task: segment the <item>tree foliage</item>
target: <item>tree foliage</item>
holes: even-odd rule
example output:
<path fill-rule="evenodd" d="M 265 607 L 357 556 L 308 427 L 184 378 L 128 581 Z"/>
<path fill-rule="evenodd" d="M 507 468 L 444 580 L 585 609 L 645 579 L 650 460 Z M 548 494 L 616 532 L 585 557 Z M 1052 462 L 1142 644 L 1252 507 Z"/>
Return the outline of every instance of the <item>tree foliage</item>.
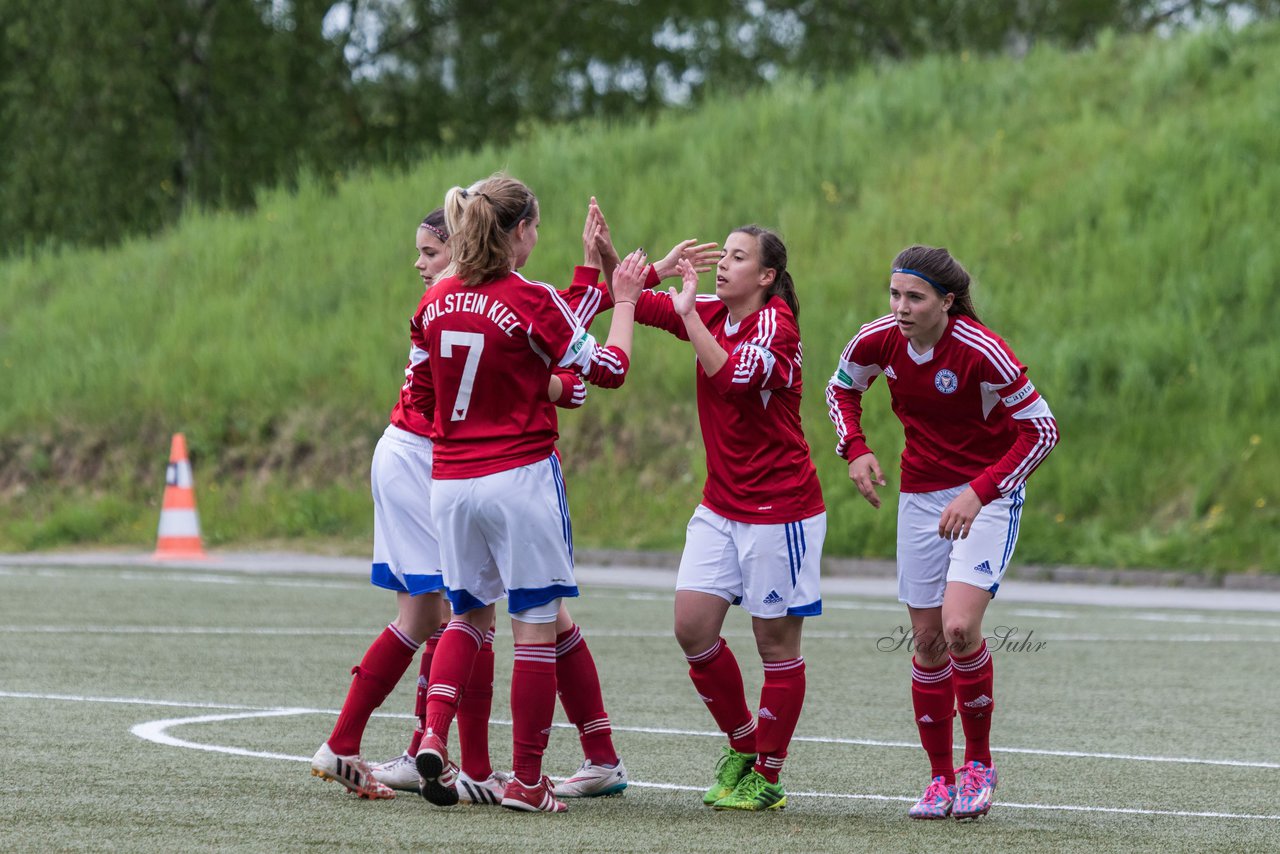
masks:
<path fill-rule="evenodd" d="M 710 88 L 732 91 L 765 83 L 784 70 L 821 77 L 845 72 L 863 63 L 940 51 L 1021 51 L 1038 41 L 1080 46 L 1105 29 L 1127 31 L 1177 27 L 1227 15 L 1242 19 L 1280 15 L 1280 0 L 886 0 L 548 0 L 164 0 L 0 0 L 0 253 L 60 243 L 101 244 L 164 227 L 190 205 L 243 207 L 253 203 L 255 189 L 290 181 L 304 168 L 326 177 L 363 165 L 406 162 L 435 147 L 473 146 L 524 134 L 535 123 L 631 113 L 694 100 Z"/>

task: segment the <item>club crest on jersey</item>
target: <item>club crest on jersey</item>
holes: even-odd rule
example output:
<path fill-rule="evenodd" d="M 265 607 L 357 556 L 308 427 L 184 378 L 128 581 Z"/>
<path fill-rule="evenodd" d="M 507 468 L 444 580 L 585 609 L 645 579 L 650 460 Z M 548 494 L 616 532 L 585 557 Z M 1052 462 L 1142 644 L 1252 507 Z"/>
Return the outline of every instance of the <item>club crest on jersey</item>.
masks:
<path fill-rule="evenodd" d="M 958 387 L 958 378 L 956 374 L 948 369 L 941 369 L 935 375 L 934 381 L 935 387 L 938 391 L 944 394 L 950 394 L 955 392 Z"/>

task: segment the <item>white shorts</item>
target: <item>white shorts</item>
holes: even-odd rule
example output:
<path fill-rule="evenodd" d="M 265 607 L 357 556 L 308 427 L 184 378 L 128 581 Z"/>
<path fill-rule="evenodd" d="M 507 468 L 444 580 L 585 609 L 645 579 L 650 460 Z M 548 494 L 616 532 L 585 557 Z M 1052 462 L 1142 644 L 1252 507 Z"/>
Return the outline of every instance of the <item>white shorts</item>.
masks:
<path fill-rule="evenodd" d="M 507 597 L 509 613 L 522 622 L 543 623 L 555 621 L 561 598 L 578 596 L 573 567 L 572 536 L 567 498 L 559 462 L 554 454 L 546 460 L 478 478 L 434 480 L 433 488 L 433 514 L 441 537 L 445 587 L 454 611 L 458 615 Z"/>
<path fill-rule="evenodd" d="M 676 590 L 692 590 L 717 595 L 734 604 L 741 604 L 752 616 L 768 619 L 786 616 L 816 616 L 821 614 L 820 563 L 826 528 L 826 512 L 803 520 L 782 524 L 755 524 L 726 519 L 703 505 L 698 505 L 689 523 L 676 586 Z"/>
<path fill-rule="evenodd" d="M 432 442 L 428 439 L 390 424 L 376 445 L 371 468 L 371 488 L 374 504 L 374 538 L 371 582 L 377 586 L 414 595 L 443 589 L 444 584 L 441 571 L 439 543 L 435 524 L 431 515 L 431 490 Z"/>
<path fill-rule="evenodd" d="M 947 582 L 958 581 L 989 591 L 994 597 L 1015 548 L 1025 493 L 1025 485 L 983 507 L 974 520 L 967 538 L 952 541 L 941 538 L 938 533 L 940 517 L 946 506 L 966 489 L 966 485 L 928 493 L 902 493 L 899 500 L 897 542 L 897 564 L 899 601 L 916 608 L 941 607 Z"/>

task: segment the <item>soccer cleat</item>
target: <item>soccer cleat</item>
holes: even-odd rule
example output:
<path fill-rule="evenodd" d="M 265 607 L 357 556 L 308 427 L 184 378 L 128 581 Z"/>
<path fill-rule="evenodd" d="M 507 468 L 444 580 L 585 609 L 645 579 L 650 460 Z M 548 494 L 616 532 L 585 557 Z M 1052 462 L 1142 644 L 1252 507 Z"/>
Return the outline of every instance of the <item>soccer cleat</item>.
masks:
<path fill-rule="evenodd" d="M 760 811 L 786 808 L 786 793 L 780 783 L 771 783 L 763 775 L 752 769 L 741 779 L 731 793 L 716 801 L 712 806 L 717 810 L 739 810 Z"/>
<path fill-rule="evenodd" d="M 415 762 L 421 781 L 419 791 L 426 800 L 437 806 L 452 806 L 458 804 L 459 796 L 455 785 L 458 775 L 458 767 L 449 761 L 445 742 L 428 730 L 422 738 Z"/>
<path fill-rule="evenodd" d="M 470 776 L 464 771 L 459 771 L 456 787 L 459 802 L 480 805 L 499 805 L 503 798 L 505 787 L 513 777 L 510 773 L 495 771 L 486 779 L 478 781 Z"/>
<path fill-rule="evenodd" d="M 957 819 L 975 819 L 988 813 L 992 805 L 992 796 L 997 784 L 997 775 L 994 767 L 988 767 L 977 761 L 965 763 L 957 772 L 958 789 L 952 811 L 952 816 Z"/>
<path fill-rule="evenodd" d="M 416 766 L 415 759 L 406 752 L 394 758 L 381 763 L 377 763 L 370 766 L 371 772 L 376 780 L 393 789 L 418 793 L 420 789 L 420 778 Z"/>
<path fill-rule="evenodd" d="M 566 798 L 583 797 L 601 797 L 620 793 L 628 787 L 628 776 L 624 765 L 620 759 L 615 765 L 597 765 L 585 759 L 578 770 L 568 778 L 554 787 L 554 794 L 558 797 Z"/>
<path fill-rule="evenodd" d="M 957 786 L 946 784 L 943 776 L 935 776 L 921 798 L 909 809 L 908 814 L 909 818 L 929 820 L 944 819 L 951 814 L 953 803 L 956 798 Z"/>
<path fill-rule="evenodd" d="M 338 782 L 362 799 L 390 799 L 395 797 L 394 792 L 374 777 L 366 760 L 359 755 L 339 755 L 334 753 L 326 742 L 319 747 L 311 762 L 311 775 L 327 780 Z"/>
<path fill-rule="evenodd" d="M 519 811 L 557 813 L 568 811 L 567 806 L 556 799 L 550 778 L 544 775 L 538 783 L 532 786 L 527 786 L 514 776 L 506 786 L 501 802 L 503 807 Z"/>
<path fill-rule="evenodd" d="M 737 785 L 751 770 L 756 758 L 753 754 L 740 753 L 726 745 L 716 767 L 716 781 L 703 796 L 704 805 L 711 806 L 734 791 Z"/>

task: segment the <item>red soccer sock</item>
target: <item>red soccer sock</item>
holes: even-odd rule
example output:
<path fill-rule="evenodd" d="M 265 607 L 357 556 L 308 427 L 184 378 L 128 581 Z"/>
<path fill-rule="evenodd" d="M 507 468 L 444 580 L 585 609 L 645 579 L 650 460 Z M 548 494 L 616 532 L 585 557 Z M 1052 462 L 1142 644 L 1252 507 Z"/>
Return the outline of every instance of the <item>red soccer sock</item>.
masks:
<path fill-rule="evenodd" d="M 802 657 L 775 662 L 764 662 L 764 681 L 761 692 L 756 739 L 758 755 L 754 769 L 772 783 L 776 783 L 786 755 L 788 747 L 802 709 L 806 686 L 805 665 Z"/>
<path fill-rule="evenodd" d="M 756 722 L 747 705 L 741 672 L 734 656 L 722 637 L 711 648 L 701 653 L 686 657 L 690 666 L 689 675 L 700 698 L 706 705 L 720 729 L 728 735 L 730 746 L 739 753 L 756 754 Z"/>
<path fill-rule="evenodd" d="M 328 740 L 329 747 L 338 755 L 359 754 L 362 734 L 372 713 L 394 688 L 411 663 L 418 645 L 401 632 L 393 625 L 389 625 L 374 641 L 367 650 L 360 664 L 352 669 L 354 676 L 335 726 Z"/>
<path fill-rule="evenodd" d="M 449 729 L 457 709 L 459 696 L 471 673 L 475 659 L 484 637 L 480 631 L 463 620 L 455 618 L 449 623 L 438 644 L 433 658 L 430 681 L 428 689 L 425 722 L 426 729 L 447 743 Z"/>
<path fill-rule="evenodd" d="M 492 645 L 494 632 L 491 628 L 487 633 L 474 661 L 473 668 L 458 705 L 457 720 L 462 769 L 474 780 L 483 781 L 492 774 L 489 745 L 489 720 L 492 706 L 494 674 L 494 653 Z"/>
<path fill-rule="evenodd" d="M 556 677 L 560 700 L 569 721 L 577 727 L 585 758 L 597 765 L 614 765 L 619 761 L 611 737 L 612 733 L 610 721 L 605 710 L 599 678 L 593 657 L 576 624 L 556 637 Z"/>
<path fill-rule="evenodd" d="M 931 778 L 941 776 L 949 786 L 955 783 L 953 739 L 954 697 L 952 686 L 952 667 L 950 661 L 933 670 L 925 669 L 913 658 L 912 682 L 911 687 L 914 711 L 921 743 L 929 758 L 931 769 Z"/>
<path fill-rule="evenodd" d="M 965 762 L 977 761 L 991 768 L 990 734 L 992 714 L 994 709 L 993 688 L 993 661 L 984 639 L 977 651 L 964 658 L 952 656 L 953 679 L 954 693 L 966 740 L 965 751 Z"/>
<path fill-rule="evenodd" d="M 542 774 L 542 759 L 548 740 L 553 718 L 556 698 L 556 664 L 554 643 L 539 644 L 515 644 L 511 694 L 511 705 L 513 720 L 513 770 L 517 778 L 528 787 L 540 781 Z"/>
<path fill-rule="evenodd" d="M 412 737 L 407 752 L 410 757 L 416 756 L 425 726 L 426 706 L 431 664 L 435 649 L 444 631 L 447 624 L 442 623 L 438 629 L 423 643 L 417 685 L 414 713 L 417 719 Z"/>

